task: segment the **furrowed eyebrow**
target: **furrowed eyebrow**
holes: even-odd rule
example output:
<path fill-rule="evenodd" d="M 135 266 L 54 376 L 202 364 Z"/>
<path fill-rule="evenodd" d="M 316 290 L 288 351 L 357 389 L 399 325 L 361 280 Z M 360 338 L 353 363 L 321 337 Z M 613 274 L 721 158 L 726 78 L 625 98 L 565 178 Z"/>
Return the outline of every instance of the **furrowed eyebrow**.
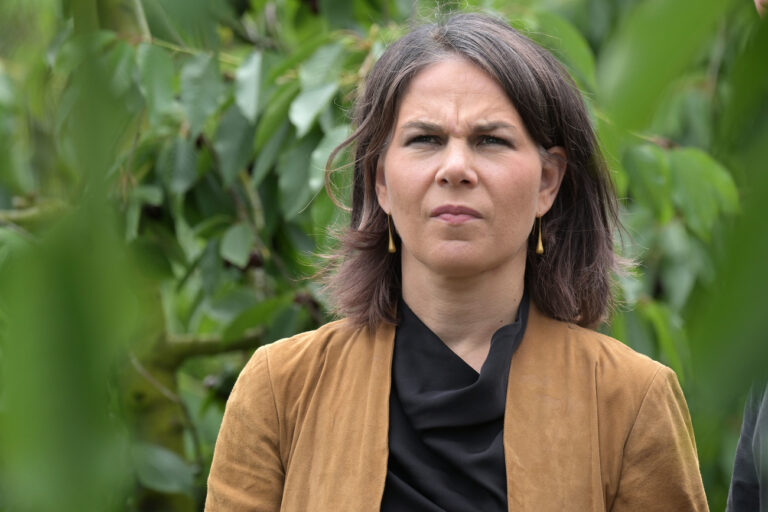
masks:
<path fill-rule="evenodd" d="M 474 132 L 492 132 L 498 129 L 506 129 L 515 132 L 518 130 L 516 126 L 503 122 L 490 122 L 476 125 L 472 128 Z"/>
<path fill-rule="evenodd" d="M 492 132 L 498 129 L 507 129 L 516 132 L 518 131 L 517 127 L 505 122 L 490 122 L 478 124 L 473 127 L 473 133 L 481 133 Z M 412 121 L 405 123 L 402 127 L 402 129 L 415 129 L 434 133 L 435 132 L 444 132 L 443 128 L 437 124 L 425 121 Z"/>
<path fill-rule="evenodd" d="M 432 123 L 423 121 L 410 121 L 402 126 L 402 129 L 413 129 L 422 130 L 430 132 L 441 132 L 442 128 L 437 124 Z"/>

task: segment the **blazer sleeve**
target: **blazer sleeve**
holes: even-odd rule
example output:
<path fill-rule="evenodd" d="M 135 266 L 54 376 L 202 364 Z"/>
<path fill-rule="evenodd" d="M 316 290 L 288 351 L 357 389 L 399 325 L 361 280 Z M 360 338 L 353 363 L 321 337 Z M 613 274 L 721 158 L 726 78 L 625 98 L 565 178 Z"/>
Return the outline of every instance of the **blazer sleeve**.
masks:
<path fill-rule="evenodd" d="M 616 497 L 612 508 L 612 512 L 649 511 L 707 511 L 708 507 L 699 468 L 692 426 L 687 406 L 676 376 L 672 370 L 661 365 L 653 377 L 639 408 L 624 448 L 621 473 Z"/>
<path fill-rule="evenodd" d="M 205 508 L 205 512 L 271 512 L 280 510 L 284 478 L 284 471 L 279 448 L 279 420 L 270 377 L 267 351 L 265 347 L 257 350 L 237 379 L 227 403 L 220 431 L 216 443 L 209 477 Z"/>

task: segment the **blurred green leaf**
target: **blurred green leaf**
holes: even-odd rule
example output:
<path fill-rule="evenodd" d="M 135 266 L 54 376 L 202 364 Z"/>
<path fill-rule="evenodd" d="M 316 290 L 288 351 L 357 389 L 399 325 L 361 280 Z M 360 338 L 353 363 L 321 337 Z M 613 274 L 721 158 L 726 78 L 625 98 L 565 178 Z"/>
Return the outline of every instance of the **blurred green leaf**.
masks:
<path fill-rule="evenodd" d="M 267 299 L 243 311 L 231 321 L 224 331 L 223 338 L 227 343 L 238 339 L 249 329 L 265 325 L 269 325 L 279 311 L 291 305 L 293 301 L 293 293 Z"/>
<path fill-rule="evenodd" d="M 679 219 L 675 219 L 662 228 L 659 234 L 659 244 L 663 252 L 660 277 L 662 281 L 666 302 L 674 311 L 678 312 L 682 310 L 696 282 L 707 269 L 701 255 L 695 239 L 691 236 Z"/>
<path fill-rule="evenodd" d="M 597 75 L 600 96 L 603 104 L 616 123 L 628 129 L 644 129 L 651 120 L 657 106 L 670 83 L 689 67 L 691 61 L 700 51 L 710 37 L 717 22 L 732 5 L 732 0 L 680 0 L 672 2 L 661 0 L 650 0 L 637 3 L 618 28 L 603 49 L 598 62 Z"/>
<path fill-rule="evenodd" d="M 258 186 L 261 182 L 266 174 L 272 167 L 275 163 L 277 159 L 279 151 L 289 132 L 290 124 L 286 119 L 277 128 L 258 154 L 254 170 L 252 179 L 254 186 Z"/>
<path fill-rule="evenodd" d="M 674 316 L 672 312 L 662 304 L 655 302 L 649 302 L 641 305 L 640 310 L 642 314 L 652 325 L 661 351 L 670 366 L 675 372 L 683 386 L 685 382 L 686 373 L 683 364 L 683 356 L 677 347 L 682 344 L 682 340 L 674 338 L 682 336 L 682 332 L 679 326 L 680 320 Z"/>
<path fill-rule="evenodd" d="M 163 201 L 163 193 L 161 188 L 151 185 L 140 185 L 131 190 L 131 198 L 141 204 L 149 204 L 155 206 L 160 206 Z"/>
<path fill-rule="evenodd" d="M 138 63 L 140 86 L 147 104 L 150 122 L 157 123 L 166 115 L 173 111 L 175 104 L 175 80 L 174 65 L 170 54 L 162 48 L 147 43 L 143 43 L 138 46 L 136 53 Z"/>
<path fill-rule="evenodd" d="M 22 236 L 22 234 L 17 230 L 2 226 L 0 226 L 0 268 L 7 258 L 14 252 L 29 248 L 30 241 Z"/>
<path fill-rule="evenodd" d="M 132 241 L 137 237 L 138 233 L 141 210 L 144 204 L 148 204 L 154 206 L 160 206 L 163 201 L 163 192 L 160 187 L 152 185 L 140 185 L 131 190 L 130 197 L 126 214 L 126 224 L 125 235 L 126 241 Z"/>
<path fill-rule="evenodd" d="M 218 45 L 216 18 L 213 14 L 212 10 L 214 2 L 182 0 L 140 0 L 151 32 L 156 37 L 182 45 L 205 49 L 216 49 Z"/>
<path fill-rule="evenodd" d="M 196 159 L 196 154 L 194 142 L 180 135 L 165 143 L 158 158 L 157 171 L 169 191 L 173 194 L 182 195 L 193 185 L 197 178 Z"/>
<path fill-rule="evenodd" d="M 681 210 L 689 226 L 697 236 L 703 240 L 709 240 L 711 230 L 715 222 L 722 213 L 735 213 L 738 208 L 738 193 L 734 183 L 727 170 L 703 151 L 693 148 L 683 148 L 669 152 L 672 183 L 672 199 L 677 207 Z"/>
<path fill-rule="evenodd" d="M 312 153 L 310 166 L 309 188 L 314 192 L 320 190 L 324 184 L 325 170 L 327 161 L 331 153 L 349 134 L 349 127 L 346 125 L 340 125 L 327 132 Z"/>
<path fill-rule="evenodd" d="M 182 493 L 191 494 L 193 490 L 195 471 L 188 463 L 177 454 L 159 445 L 147 443 L 135 443 L 132 447 L 132 454 L 134 465 L 139 481 L 145 486 L 156 491 L 168 493 Z"/>
<path fill-rule="evenodd" d="M 216 136 L 214 148 L 218 156 L 220 169 L 225 187 L 231 185 L 235 180 L 239 172 L 245 168 L 253 153 L 253 140 L 255 133 L 255 126 L 248 121 L 236 105 L 232 105 L 227 109 L 222 118 Z"/>
<path fill-rule="evenodd" d="M 299 77 L 302 89 L 305 90 L 315 89 L 322 86 L 326 86 L 330 82 L 336 82 L 343 64 L 344 52 L 344 47 L 338 43 L 331 43 L 321 47 L 308 59 L 299 67 Z"/>
<path fill-rule="evenodd" d="M 670 181 L 670 172 L 667 153 L 657 146 L 649 144 L 631 146 L 624 154 L 624 167 L 629 175 L 632 196 L 633 200 L 640 202 L 649 206 L 654 213 L 658 222 L 663 225 L 671 220 L 674 212 L 670 197 L 671 188 Z"/>
<path fill-rule="evenodd" d="M 224 87 L 220 77 L 216 59 L 210 54 L 200 54 L 191 58 L 184 66 L 181 72 L 181 102 L 187 117 L 191 134 L 194 138 L 201 132 L 205 122 L 217 109 L 224 91 Z"/>
<path fill-rule="evenodd" d="M 535 24 L 529 34 L 533 39 L 556 55 L 568 68 L 580 86 L 590 91 L 596 91 L 595 72 L 595 58 L 584 36 L 567 20 L 549 11 L 537 10 L 534 15 Z"/>
<path fill-rule="evenodd" d="M 296 81 L 292 81 L 279 88 L 267 106 L 257 129 L 254 144 L 257 152 L 261 150 L 266 142 L 271 139 L 287 117 L 288 110 L 294 97 L 299 93 L 299 83 Z"/>
<path fill-rule="evenodd" d="M 262 53 L 254 50 L 237 70 L 235 76 L 235 97 L 237 105 L 246 119 L 251 123 L 255 123 L 259 110 L 259 102 L 261 79 Z"/>
<path fill-rule="evenodd" d="M 308 89 L 303 89 L 299 95 L 295 98 L 291 104 L 289 114 L 289 118 L 296 128 L 297 132 L 297 137 L 301 138 L 309 131 L 318 115 L 333 98 L 338 90 L 338 84 L 334 82 L 322 85 L 314 86 Z"/>
<path fill-rule="evenodd" d="M 252 228 L 246 223 L 238 223 L 227 230 L 222 238 L 219 251 L 222 258 L 243 269 L 248 262 L 256 239 Z"/>
<path fill-rule="evenodd" d="M 318 142 L 318 136 L 311 134 L 296 143 L 281 154 L 278 164 L 278 180 L 280 196 L 280 204 L 282 212 L 287 220 L 293 219 L 308 205 L 312 197 L 312 191 L 309 186 L 310 160 L 311 155 Z"/>

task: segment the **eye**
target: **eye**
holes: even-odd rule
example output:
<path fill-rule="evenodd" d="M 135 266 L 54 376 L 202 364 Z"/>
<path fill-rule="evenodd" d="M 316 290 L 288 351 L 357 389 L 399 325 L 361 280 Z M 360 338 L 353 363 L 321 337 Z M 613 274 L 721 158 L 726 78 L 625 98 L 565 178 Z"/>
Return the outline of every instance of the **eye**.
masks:
<path fill-rule="evenodd" d="M 440 144 L 441 140 L 437 135 L 422 134 L 411 137 L 407 142 L 408 145 L 416 144 L 423 145 L 433 145 Z"/>
<path fill-rule="evenodd" d="M 504 146 L 511 147 L 513 146 L 510 142 L 505 139 L 496 136 L 488 135 L 482 135 L 478 137 L 478 145 L 499 145 Z"/>

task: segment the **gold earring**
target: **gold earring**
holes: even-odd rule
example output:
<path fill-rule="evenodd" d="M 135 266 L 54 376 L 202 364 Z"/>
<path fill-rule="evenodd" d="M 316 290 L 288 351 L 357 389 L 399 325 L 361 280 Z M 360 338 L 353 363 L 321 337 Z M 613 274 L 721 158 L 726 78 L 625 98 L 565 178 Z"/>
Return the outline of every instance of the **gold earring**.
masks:
<path fill-rule="evenodd" d="M 392 254 L 396 253 L 396 248 L 392 234 L 390 216 L 390 214 L 387 214 L 388 239 L 388 252 Z"/>
<path fill-rule="evenodd" d="M 536 254 L 540 255 L 544 253 L 544 250 L 542 240 L 542 233 L 541 216 L 537 216 L 538 222 L 538 239 L 536 251 Z"/>

